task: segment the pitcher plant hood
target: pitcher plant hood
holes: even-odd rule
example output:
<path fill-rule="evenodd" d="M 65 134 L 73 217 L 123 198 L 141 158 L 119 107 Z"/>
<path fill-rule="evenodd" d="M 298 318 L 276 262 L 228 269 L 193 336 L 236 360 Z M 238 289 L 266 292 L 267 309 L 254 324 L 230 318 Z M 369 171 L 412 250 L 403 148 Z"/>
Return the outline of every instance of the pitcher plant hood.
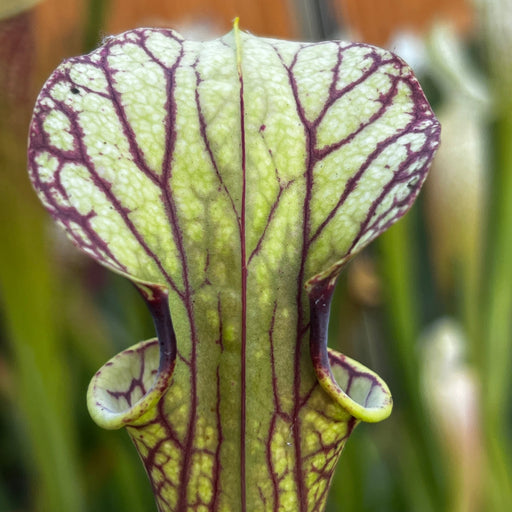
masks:
<path fill-rule="evenodd" d="M 31 180 L 42 202 L 76 245 L 101 264 L 133 281 L 146 301 L 155 321 L 157 338 L 137 344 L 111 359 L 92 379 L 87 404 L 94 420 L 104 428 L 126 427 L 144 462 L 160 511 L 323 511 L 331 475 L 346 440 L 358 421 L 376 422 L 390 415 L 392 400 L 387 386 L 373 371 L 326 347 L 330 300 L 337 276 L 350 259 L 409 209 L 424 181 L 439 140 L 440 127 L 410 68 L 393 53 L 364 44 L 341 42 L 303 43 L 261 38 L 240 31 L 236 22 L 233 31 L 208 43 L 188 41 L 170 29 L 137 29 L 106 39 L 101 47 L 88 55 L 65 60 L 50 77 L 37 100 L 30 131 L 29 162 Z"/>

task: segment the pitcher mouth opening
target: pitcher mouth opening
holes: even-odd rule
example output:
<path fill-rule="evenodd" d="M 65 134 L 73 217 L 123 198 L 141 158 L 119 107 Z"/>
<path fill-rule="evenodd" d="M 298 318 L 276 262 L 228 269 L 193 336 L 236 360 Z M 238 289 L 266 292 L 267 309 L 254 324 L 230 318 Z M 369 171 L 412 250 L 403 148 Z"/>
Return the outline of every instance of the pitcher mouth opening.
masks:
<path fill-rule="evenodd" d="M 168 367 L 160 368 L 160 351 L 158 339 L 151 339 L 139 343 L 119 353 L 101 367 L 92 379 L 88 389 L 87 398 L 88 409 L 93 420 L 101 427 L 107 429 L 117 429 L 141 421 L 166 392 L 173 374 L 174 362 Z"/>
<path fill-rule="evenodd" d="M 377 422 L 385 419 L 391 414 L 392 406 L 392 398 L 388 386 L 378 375 L 360 363 L 331 349 L 327 349 L 329 369 L 319 365 L 315 367 L 318 380 L 323 388 L 337 403 L 358 420 L 368 422 Z"/>
<path fill-rule="evenodd" d="M 332 297 L 339 272 L 346 260 L 340 260 L 339 265 L 333 266 L 327 276 L 320 274 L 309 280 L 307 284 L 310 304 L 310 354 L 316 376 L 323 390 L 343 409 L 358 421 L 377 422 L 386 419 L 392 412 L 392 399 L 390 391 L 385 382 L 375 373 L 360 363 L 327 347 L 328 327 Z"/>

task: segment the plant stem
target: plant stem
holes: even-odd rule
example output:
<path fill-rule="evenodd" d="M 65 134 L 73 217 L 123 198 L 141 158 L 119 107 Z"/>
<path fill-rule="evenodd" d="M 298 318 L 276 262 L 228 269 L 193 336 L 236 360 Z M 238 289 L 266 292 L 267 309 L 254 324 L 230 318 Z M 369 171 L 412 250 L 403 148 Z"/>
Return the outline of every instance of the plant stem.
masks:
<path fill-rule="evenodd" d="M 412 232 L 412 215 L 410 214 L 389 230 L 379 241 L 380 260 L 389 328 L 393 341 L 390 345 L 391 356 L 390 360 L 394 362 L 392 370 L 401 386 L 398 407 L 404 411 L 403 418 L 410 437 L 415 439 L 415 454 L 410 454 L 421 462 L 413 467 L 422 468 L 422 474 L 410 475 L 410 479 L 415 478 L 425 489 L 424 495 L 430 499 L 430 510 L 442 510 L 443 490 L 438 451 L 435 441 L 430 431 L 421 391 L 419 377 L 420 371 L 417 346 L 420 331 L 417 298 L 414 292 L 416 279 L 414 270 L 415 250 L 416 245 Z"/>
<path fill-rule="evenodd" d="M 491 208 L 489 218 L 490 232 L 488 242 L 487 292 L 484 297 L 481 337 L 482 363 L 481 370 L 484 397 L 482 414 L 486 436 L 490 481 L 488 501 L 495 510 L 504 510 L 512 506 L 512 482 L 509 446 L 505 433 L 506 419 L 510 410 L 509 399 L 512 349 L 511 351 L 512 324 L 510 315 L 512 310 L 512 219 L 512 113 L 505 110 L 500 115 L 495 124 L 493 141 L 494 169 L 490 204 Z"/>

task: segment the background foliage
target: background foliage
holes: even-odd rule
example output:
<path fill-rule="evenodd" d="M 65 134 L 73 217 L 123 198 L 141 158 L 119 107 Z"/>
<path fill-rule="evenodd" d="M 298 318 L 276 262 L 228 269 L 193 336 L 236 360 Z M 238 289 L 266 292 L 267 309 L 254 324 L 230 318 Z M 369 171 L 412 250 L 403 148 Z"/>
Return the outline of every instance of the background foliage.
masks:
<path fill-rule="evenodd" d="M 0 511 L 147 511 L 155 509 L 146 477 L 125 432 L 102 432 L 88 417 L 84 398 L 90 376 L 111 356 L 134 342 L 153 336 L 153 327 L 142 302 L 128 283 L 95 265 L 76 251 L 53 226 L 31 190 L 26 173 L 26 137 L 31 110 L 42 83 L 63 58 L 86 52 L 99 44 L 104 35 L 143 25 L 170 26 L 190 37 L 209 38 L 227 31 L 234 16 L 240 16 L 243 28 L 258 34 L 300 39 L 351 38 L 386 46 L 400 53 L 414 65 L 443 126 L 442 147 L 420 200 L 409 214 L 365 253 L 357 258 L 340 280 L 332 312 L 331 345 L 376 370 L 390 384 L 396 402 L 392 417 L 382 424 L 358 427 L 343 454 L 330 495 L 329 511 L 360 512 L 468 512 L 512 510 L 511 414 L 512 274 L 512 115 L 512 0 L 480 0 L 476 6 L 463 0 L 287 0 L 189 0 L 185 3 L 123 0 L 4 0 L 0 1 L 0 426 Z"/>

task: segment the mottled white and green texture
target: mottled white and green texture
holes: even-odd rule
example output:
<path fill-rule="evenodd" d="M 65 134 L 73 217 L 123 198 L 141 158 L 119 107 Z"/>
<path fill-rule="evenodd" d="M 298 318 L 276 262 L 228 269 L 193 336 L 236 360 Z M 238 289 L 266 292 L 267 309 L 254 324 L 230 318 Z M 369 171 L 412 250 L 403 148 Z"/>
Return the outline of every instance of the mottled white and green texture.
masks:
<path fill-rule="evenodd" d="M 439 126 L 408 66 L 392 53 L 369 46 L 335 41 L 312 44 L 264 39 L 240 32 L 236 29 L 220 39 L 204 43 L 187 41 L 171 30 L 138 29 L 106 40 L 103 46 L 89 55 L 65 61 L 49 79 L 38 98 L 30 133 L 29 165 L 32 181 L 44 204 L 77 245 L 96 260 L 131 279 L 141 291 L 154 316 L 158 339 L 142 342 L 112 359 L 93 378 L 87 398 L 93 419 L 106 429 L 126 426 L 147 469 L 160 511 L 263 511 L 301 512 L 322 510 L 333 470 L 347 437 L 359 421 L 378 421 L 390 415 L 391 399 L 386 385 L 364 366 L 326 348 L 326 336 L 330 299 L 337 275 L 352 256 L 406 212 L 424 180 L 439 139 Z"/>

